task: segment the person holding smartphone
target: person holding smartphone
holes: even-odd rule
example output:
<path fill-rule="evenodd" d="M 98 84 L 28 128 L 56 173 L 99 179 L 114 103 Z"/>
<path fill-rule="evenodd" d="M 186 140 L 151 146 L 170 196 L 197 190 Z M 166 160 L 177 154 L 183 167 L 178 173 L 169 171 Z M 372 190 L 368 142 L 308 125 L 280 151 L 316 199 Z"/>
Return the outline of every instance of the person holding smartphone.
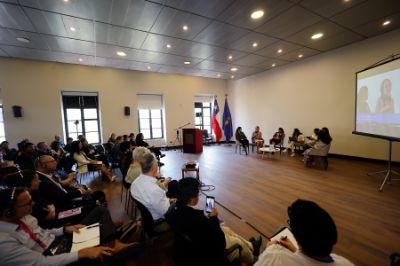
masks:
<path fill-rule="evenodd" d="M 217 208 L 213 204 L 214 201 L 212 197 L 207 198 L 207 207 L 209 212 L 207 216 L 204 215 L 203 211 L 195 208 L 199 201 L 199 189 L 200 185 L 198 180 L 194 178 L 185 178 L 178 181 L 177 202 L 169 210 L 166 215 L 167 221 L 175 234 L 173 252 L 174 261 L 178 265 L 221 265 L 224 259 L 224 250 L 236 243 L 242 247 L 241 259 L 241 263 L 250 265 L 254 262 L 254 258 L 258 255 L 262 240 L 260 236 L 258 240 L 248 241 L 233 232 L 230 228 L 220 225 Z M 239 255 L 236 251 L 227 258 L 232 261 Z"/>

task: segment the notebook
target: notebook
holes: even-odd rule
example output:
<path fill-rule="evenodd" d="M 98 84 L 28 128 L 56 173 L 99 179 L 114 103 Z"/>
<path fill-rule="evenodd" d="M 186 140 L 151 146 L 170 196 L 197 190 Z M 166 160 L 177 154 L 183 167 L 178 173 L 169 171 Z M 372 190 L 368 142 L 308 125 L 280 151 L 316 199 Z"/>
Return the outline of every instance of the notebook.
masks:
<path fill-rule="evenodd" d="M 100 224 L 98 223 L 94 223 L 96 224 L 89 225 L 83 228 L 81 228 L 79 233 L 73 233 L 73 237 L 72 244 L 71 252 L 77 251 L 84 248 L 96 246 L 100 244 Z"/>
<path fill-rule="evenodd" d="M 270 238 L 271 241 L 275 240 L 279 241 L 281 238 L 282 237 L 287 237 L 287 239 L 289 239 L 298 250 L 298 245 L 296 239 L 294 237 L 293 233 L 286 227 L 284 227 L 280 230 L 274 235 Z"/>

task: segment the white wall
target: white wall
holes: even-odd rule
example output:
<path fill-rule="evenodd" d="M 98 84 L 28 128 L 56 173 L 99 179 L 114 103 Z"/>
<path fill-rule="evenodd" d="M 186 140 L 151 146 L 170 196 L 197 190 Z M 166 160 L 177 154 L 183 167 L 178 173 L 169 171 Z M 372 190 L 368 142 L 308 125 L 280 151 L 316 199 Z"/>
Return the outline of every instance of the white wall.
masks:
<path fill-rule="evenodd" d="M 107 140 L 112 131 L 118 134 L 138 133 L 138 125 L 136 97 L 137 93 L 158 93 L 163 94 L 164 98 L 167 144 L 175 139 L 175 128 L 191 121 L 190 127 L 194 127 L 194 94 L 202 94 L 217 95 L 219 101 L 224 98 L 227 88 L 226 81 L 219 79 L 212 79 L 179 75 L 175 75 L 123 70 L 47 62 L 0 58 L 0 86 L 5 116 L 6 138 L 13 146 L 22 139 L 27 137 L 32 141 L 36 143 L 43 140 L 48 142 L 53 139 L 54 134 L 63 134 L 61 95 L 61 90 L 88 91 L 97 91 L 99 95 L 103 142 Z M 23 118 L 14 118 L 10 107 L 14 105 L 19 105 L 23 107 Z M 131 106 L 131 116 L 127 117 L 123 114 L 123 106 Z"/>
<path fill-rule="evenodd" d="M 243 126 L 245 133 L 249 136 L 256 125 L 260 126 L 265 139 L 269 139 L 279 126 L 284 127 L 287 136 L 291 134 L 294 127 L 300 128 L 305 134 L 310 135 L 313 128 L 326 126 L 330 129 L 333 139 L 331 152 L 341 154 L 380 159 L 388 159 L 388 141 L 351 134 L 354 126 L 355 80 L 355 73 L 392 54 L 400 53 L 400 30 L 389 32 L 389 33 L 303 60 L 246 78 L 228 83 L 228 90 L 234 127 Z M 400 160 L 400 143 L 393 143 L 393 160 Z"/>

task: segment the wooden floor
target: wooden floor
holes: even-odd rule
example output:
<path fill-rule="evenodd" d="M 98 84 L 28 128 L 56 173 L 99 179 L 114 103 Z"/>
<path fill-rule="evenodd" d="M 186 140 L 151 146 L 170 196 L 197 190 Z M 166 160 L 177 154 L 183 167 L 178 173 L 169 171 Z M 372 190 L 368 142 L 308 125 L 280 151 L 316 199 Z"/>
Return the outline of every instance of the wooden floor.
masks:
<path fill-rule="evenodd" d="M 215 186 L 215 190 L 203 192 L 216 197 L 221 219 L 235 231 L 247 238 L 259 234 L 269 237 L 279 226 L 287 224 L 287 206 L 299 198 L 315 201 L 332 215 L 337 225 L 339 237 L 334 252 L 347 258 L 357 265 L 389 265 L 388 257 L 391 252 L 400 251 L 400 181 L 385 186 L 383 192 L 376 190 L 382 181 L 381 176 L 368 176 L 366 173 L 385 169 L 385 164 L 330 158 L 328 171 L 306 167 L 300 162 L 301 156 L 293 157 L 277 153 L 271 159 L 252 153 L 248 156 L 235 154 L 234 146 L 213 145 L 204 147 L 203 154 L 185 154 L 179 151 L 166 151 L 165 165 L 161 170 L 161 175 L 177 179 L 181 179 L 181 167 L 186 160 L 198 160 L 200 164 L 200 178 L 203 183 Z M 159 239 L 162 243 L 157 243 L 143 255 L 131 261 L 130 265 L 170 265 L 170 240 Z M 109 208 L 115 220 L 128 220 L 120 200 L 120 182 L 110 184 L 92 184 L 106 191 L 109 202 Z M 200 207 L 205 206 L 202 200 Z"/>

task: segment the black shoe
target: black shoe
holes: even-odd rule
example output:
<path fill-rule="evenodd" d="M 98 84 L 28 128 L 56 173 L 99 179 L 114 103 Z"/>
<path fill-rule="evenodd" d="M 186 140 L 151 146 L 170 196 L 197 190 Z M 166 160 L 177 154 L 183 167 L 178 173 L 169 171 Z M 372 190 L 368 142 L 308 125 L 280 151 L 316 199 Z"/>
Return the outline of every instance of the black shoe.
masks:
<path fill-rule="evenodd" d="M 253 247 L 253 256 L 259 256 L 260 250 L 262 243 L 262 238 L 260 235 L 257 239 L 253 238 L 253 237 L 248 240 L 252 243 Z"/>
<path fill-rule="evenodd" d="M 165 154 L 162 154 L 158 157 L 162 158 L 166 156 Z"/>

